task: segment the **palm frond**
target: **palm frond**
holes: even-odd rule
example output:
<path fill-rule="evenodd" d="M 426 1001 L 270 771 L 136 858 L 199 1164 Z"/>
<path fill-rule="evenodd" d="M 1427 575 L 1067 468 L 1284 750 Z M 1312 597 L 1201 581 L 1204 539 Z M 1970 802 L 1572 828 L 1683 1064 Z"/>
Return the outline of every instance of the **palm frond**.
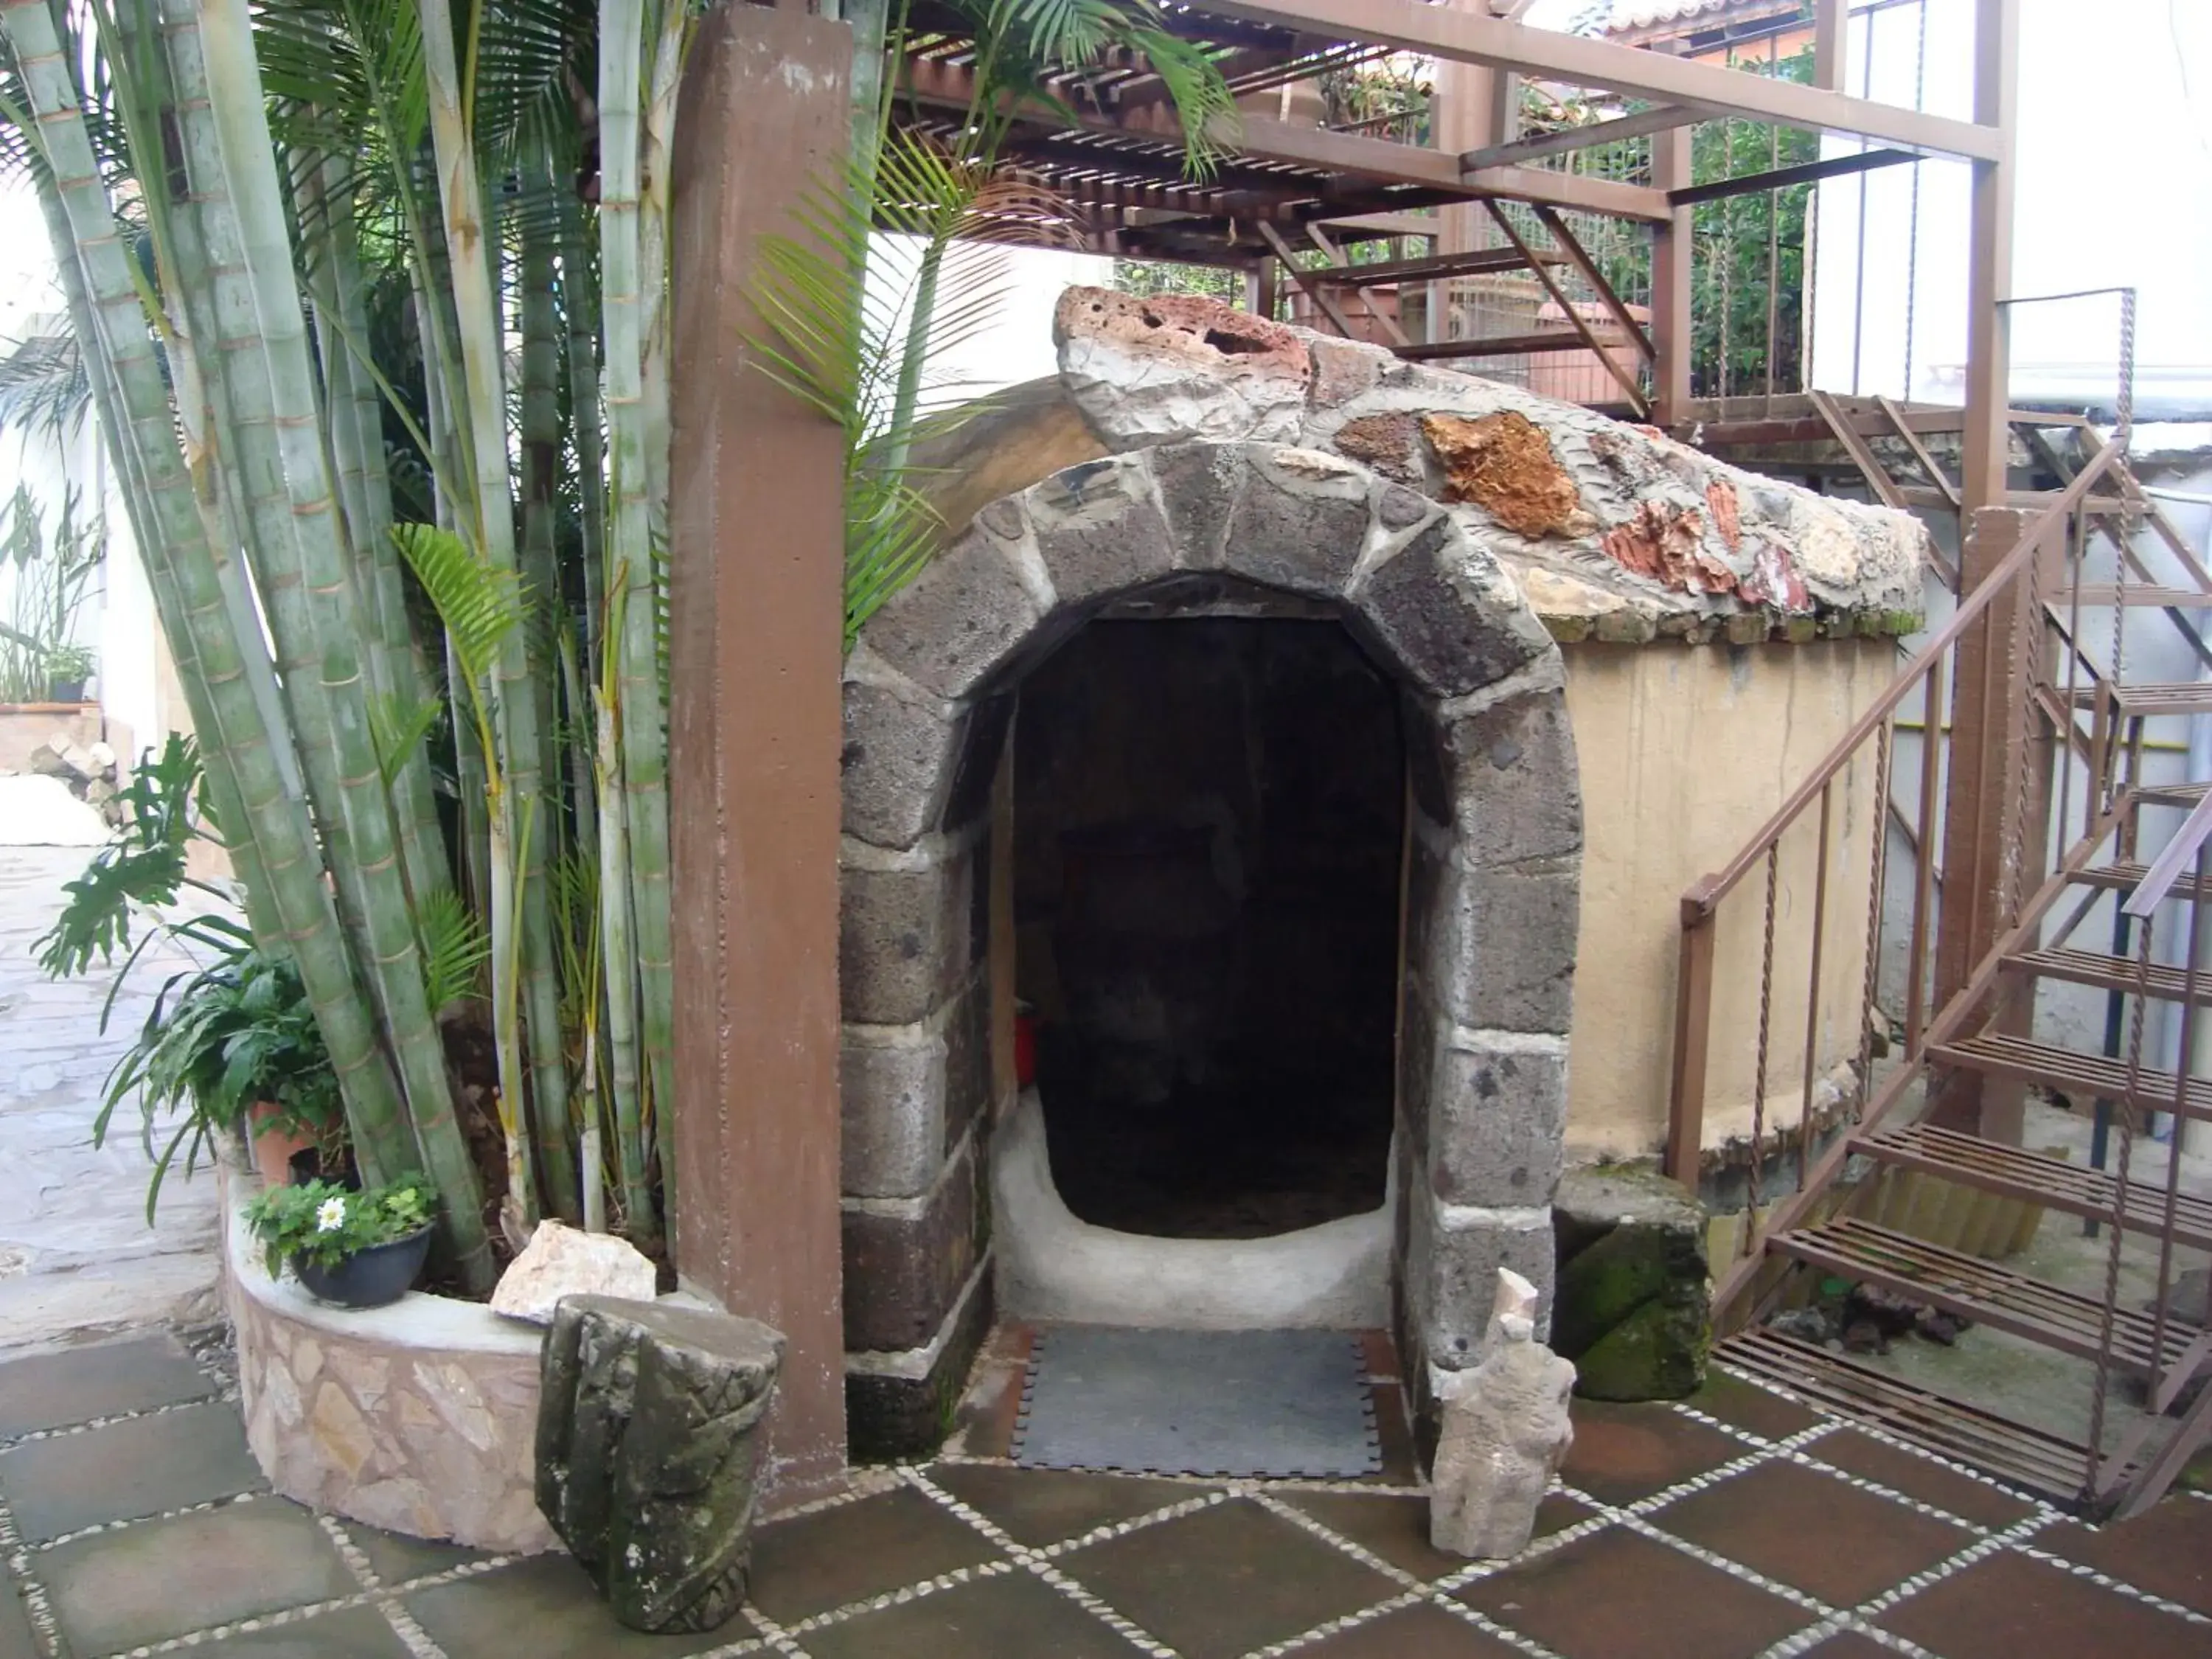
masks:
<path fill-rule="evenodd" d="M 491 946 L 489 936 L 473 911 L 449 888 L 417 896 L 415 908 L 427 1004 L 434 1016 L 458 1001 L 477 994 Z"/>
<path fill-rule="evenodd" d="M 482 687 L 497 660 L 501 645 L 523 620 L 525 604 L 521 584 L 514 572 L 495 568 L 456 534 L 425 524 L 404 524 L 393 527 L 393 539 L 447 631 L 455 653 L 473 689 Z"/>
<path fill-rule="evenodd" d="M 78 425 L 90 408 L 91 391 L 84 359 L 73 332 L 34 334 L 9 343 L 5 355 L 0 356 L 0 428 L 41 429 L 58 435 Z"/>

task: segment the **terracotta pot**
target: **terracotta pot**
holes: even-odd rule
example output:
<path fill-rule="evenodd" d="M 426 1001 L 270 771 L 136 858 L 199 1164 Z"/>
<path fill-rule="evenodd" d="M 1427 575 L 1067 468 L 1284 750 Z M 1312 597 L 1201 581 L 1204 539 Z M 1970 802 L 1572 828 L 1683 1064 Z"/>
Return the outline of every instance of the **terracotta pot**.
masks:
<path fill-rule="evenodd" d="M 292 1183 L 291 1159 L 298 1153 L 315 1148 L 314 1138 L 298 1134 L 275 1123 L 281 1109 L 274 1103 L 257 1103 L 249 1109 L 249 1130 L 256 1165 L 266 1186 L 285 1186 Z"/>

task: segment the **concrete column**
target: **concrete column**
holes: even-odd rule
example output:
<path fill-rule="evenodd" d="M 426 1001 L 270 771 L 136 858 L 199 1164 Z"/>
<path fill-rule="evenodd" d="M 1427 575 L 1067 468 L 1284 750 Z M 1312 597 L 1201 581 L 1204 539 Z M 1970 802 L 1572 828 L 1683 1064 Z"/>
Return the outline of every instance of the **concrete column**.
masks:
<path fill-rule="evenodd" d="M 671 520 L 672 836 L 676 983 L 676 1261 L 685 1283 L 784 1332 L 788 1345 L 763 1463 L 769 1506 L 787 1506 L 839 1482 L 845 1465 L 840 1246 L 837 945 L 842 512 L 841 434 L 758 372 L 745 343 L 761 327 L 748 295 L 760 235 L 795 233 L 790 211 L 808 186 L 833 176 L 848 151 L 850 28 L 797 11 L 738 5 L 708 15 L 685 71 L 672 179 L 673 418 Z"/>

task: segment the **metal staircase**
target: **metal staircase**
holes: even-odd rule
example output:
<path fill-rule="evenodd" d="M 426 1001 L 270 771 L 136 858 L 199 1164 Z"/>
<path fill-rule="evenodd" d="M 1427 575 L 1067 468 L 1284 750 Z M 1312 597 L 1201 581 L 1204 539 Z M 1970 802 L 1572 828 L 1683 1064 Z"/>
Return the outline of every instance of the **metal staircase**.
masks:
<path fill-rule="evenodd" d="M 2009 514 L 1977 520 L 1960 610 L 1736 860 L 1686 894 L 1669 1168 L 1694 1183 L 1719 1043 L 1713 1009 L 1714 942 L 1763 881 L 1766 897 L 1747 1164 L 1753 1192 L 1736 1260 L 1716 1265 L 1720 1359 L 1839 1414 L 1869 1423 L 2088 1515 L 2133 1514 L 2158 1498 L 2212 1431 L 2212 1292 L 2179 1283 L 2212 1251 L 2212 1157 L 2190 1168 L 2184 1125 L 2212 1123 L 2212 1076 L 2191 1075 L 2194 1026 L 2212 991 L 2201 900 L 2212 896 L 2212 780 L 2154 782 L 2146 775 L 2146 723 L 2212 712 L 2212 684 L 2130 678 L 2130 630 L 2178 625 L 2195 660 L 2212 665 L 2203 635 L 2212 572 L 2125 467 L 2123 435 L 2090 458 L 2025 526 Z M 2050 1401 L 1996 1397 L 1942 1377 L 1942 1364 L 1899 1364 L 1813 1338 L 1802 1309 L 1839 1286 L 1863 1287 L 1969 1322 L 1966 1344 L 2014 1338 L 2062 1360 Z M 1771 1033 L 1779 979 L 1775 917 L 1789 858 L 1802 860 L 1817 802 L 1816 892 L 1844 866 L 1830 831 L 1837 802 L 1869 796 L 1875 835 L 1859 869 L 1873 893 L 1863 919 L 1834 919 L 1816 898 L 1810 951 L 1802 1114 L 1794 1125 L 1771 1122 L 1774 1072 L 1789 1070 Z M 1839 1117 L 1815 1115 L 1811 1077 L 1824 1060 L 1822 952 L 1856 948 L 1866 963 L 1852 1093 Z M 1893 745 L 1911 699 L 1921 700 L 1920 831 L 1911 841 L 1911 916 L 1883 916 Z M 1941 1215 L 1996 1202 L 2041 1217 L 2038 1241 L 2069 1224 L 2093 1242 L 2029 1263 L 1994 1258 L 1942 1233 Z M 2038 1040 L 2035 994 L 2046 982 L 2106 994 L 2101 1045 Z M 2087 1164 L 2021 1143 L 2030 1092 L 2096 1123 Z M 1980 884 L 1936 910 L 1932 881 L 1938 814 L 1954 851 L 1983 836 L 1978 878 L 1947 859 L 1946 880 Z M 2178 1070 L 2148 1036 L 2158 1010 L 2170 1010 Z M 1904 948 L 1903 987 L 1878 996 L 1881 957 Z M 2083 612 L 2111 612 L 2109 650 L 2086 646 Z M 1877 1063 L 1890 1012 L 1902 1012 L 1903 1050 Z M 1954 722 L 1948 763 L 1936 734 L 1948 707 Z M 1909 1176 L 1917 1208 L 1891 1201 Z M 2145 819 L 2187 811 L 2179 830 Z"/>

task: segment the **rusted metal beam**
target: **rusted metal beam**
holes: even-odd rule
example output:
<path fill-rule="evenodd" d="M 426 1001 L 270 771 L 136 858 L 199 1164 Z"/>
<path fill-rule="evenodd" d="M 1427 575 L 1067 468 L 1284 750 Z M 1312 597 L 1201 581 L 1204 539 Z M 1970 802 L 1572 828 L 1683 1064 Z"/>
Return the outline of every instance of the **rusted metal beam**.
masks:
<path fill-rule="evenodd" d="M 1397 355 L 1408 360 L 1419 361 L 1462 357 L 1509 356 L 1587 349 L 1586 337 L 1570 329 L 1562 329 L 1414 344 L 1398 349 Z"/>
<path fill-rule="evenodd" d="M 1678 207 L 1784 188 L 1831 178 L 1861 173 L 1924 159 L 1916 152 L 1898 149 L 1877 149 L 1674 190 L 1668 192 L 1669 199 Z"/>
<path fill-rule="evenodd" d="M 1954 512 L 1960 505 L 1959 490 L 1942 470 L 1900 407 L 1887 397 L 1877 394 L 1874 399 L 1895 434 L 1906 445 L 1933 484 L 1947 497 Z"/>
<path fill-rule="evenodd" d="M 1549 267 L 1540 260 L 1501 207 L 1494 202 L 1486 204 L 1495 223 L 1536 276 L 1550 297 L 1604 368 L 1621 387 L 1641 419 L 1649 417 L 1650 406 L 1635 374 L 1622 368 L 1588 323 Z"/>
<path fill-rule="evenodd" d="M 1470 173 L 1489 167 L 1521 165 L 1555 155 L 1663 131 L 1705 119 L 1707 112 L 1676 105 L 1663 105 L 1584 127 L 1571 128 L 1468 151 L 1460 156 L 1462 170 Z"/>
<path fill-rule="evenodd" d="M 1309 272 L 1297 263 L 1290 246 L 1273 224 L 1261 221 L 1256 228 L 1275 253 L 1282 267 L 1314 302 L 1340 337 L 1356 337 L 1346 316 L 1315 273 Z"/>
<path fill-rule="evenodd" d="M 1660 425 L 1672 428 L 1685 418 L 1690 404 L 1694 334 L 1692 313 L 1693 215 L 1690 209 L 1671 206 L 1668 220 L 1654 228 L 1652 247 L 1653 415 Z M 1653 177 L 1662 191 L 1688 184 L 1692 177 L 1692 136 L 1687 129 L 1677 128 L 1654 137 Z"/>
<path fill-rule="evenodd" d="M 1629 309 L 1561 216 L 1553 209 L 1539 204 L 1533 210 L 1552 235 L 1561 254 L 1576 268 L 1646 362 L 1656 361 L 1656 351 L 1645 329 Z"/>
<path fill-rule="evenodd" d="M 1404 346 L 1411 343 L 1396 319 L 1376 306 L 1364 286 L 1353 289 L 1353 296 L 1395 346 Z M 1350 264 L 1346 256 L 1317 226 L 1310 224 L 1304 228 L 1307 238 L 1330 262 L 1332 267 L 1340 270 Z"/>
<path fill-rule="evenodd" d="M 1905 496 L 1851 422 L 1842 414 L 1831 394 L 1815 390 L 1809 394 L 1814 405 L 1836 441 L 1844 447 L 1879 501 L 1891 508 L 1904 510 L 1907 505 Z"/>
<path fill-rule="evenodd" d="M 1982 125 L 1845 95 L 1842 93 L 1500 20 L 1474 11 L 1421 3 L 1421 0 L 1204 0 L 1204 12 L 1346 40 L 1364 40 L 1438 58 L 1480 64 L 1660 103 L 1692 105 L 1752 119 L 1972 159 L 1996 159 L 2002 141 L 1994 125 Z"/>
<path fill-rule="evenodd" d="M 1996 131 L 2001 141 L 1993 154 L 1975 158 L 1970 188 L 1966 357 L 1964 383 L 1966 417 L 1960 490 L 1964 512 L 2004 501 L 2010 433 L 2006 416 L 2008 352 L 1998 301 L 2010 293 L 2012 282 L 2014 125 L 2017 110 L 2019 0 L 1975 0 L 1974 118 Z"/>
<path fill-rule="evenodd" d="M 1832 91 L 1843 91 L 1845 82 L 1848 61 L 1847 0 L 1813 0 L 1814 32 L 1814 84 Z"/>
<path fill-rule="evenodd" d="M 1321 274 L 1332 286 L 1365 287 L 1438 280 L 1463 276 L 1503 272 L 1524 269 L 1526 262 L 1521 252 L 1510 247 L 1350 265 Z M 1534 257 L 1547 264 L 1565 263 L 1565 254 L 1539 250 Z"/>

